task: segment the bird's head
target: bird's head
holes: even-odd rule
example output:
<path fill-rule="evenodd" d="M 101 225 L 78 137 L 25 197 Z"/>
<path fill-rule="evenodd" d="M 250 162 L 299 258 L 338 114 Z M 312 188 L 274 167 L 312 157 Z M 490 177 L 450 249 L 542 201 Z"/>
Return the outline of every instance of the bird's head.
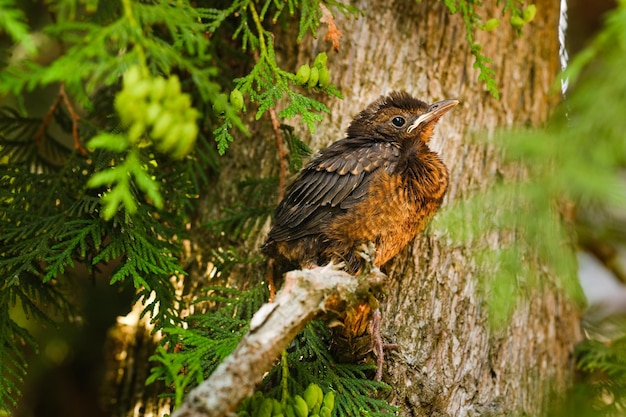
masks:
<path fill-rule="evenodd" d="M 357 115 L 347 130 L 348 137 L 373 137 L 389 141 L 421 140 L 426 143 L 432 138 L 434 126 L 441 117 L 460 102 L 456 100 L 448 100 L 440 101 L 430 105 L 413 97 L 407 93 L 403 92 L 393 92 L 386 96 L 382 96 Z"/>

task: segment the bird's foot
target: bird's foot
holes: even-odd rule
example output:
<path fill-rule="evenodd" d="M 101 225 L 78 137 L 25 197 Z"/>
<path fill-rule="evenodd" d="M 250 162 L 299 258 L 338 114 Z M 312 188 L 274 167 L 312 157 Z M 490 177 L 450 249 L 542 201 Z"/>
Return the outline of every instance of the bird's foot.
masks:
<path fill-rule="evenodd" d="M 376 248 L 373 242 L 369 242 L 366 244 L 362 244 L 359 249 L 359 256 L 368 262 L 372 264 L 373 264 L 375 257 Z"/>
<path fill-rule="evenodd" d="M 361 264 L 361 274 L 368 275 L 372 271 L 379 271 L 378 267 L 374 263 L 376 256 L 376 250 L 375 246 L 371 241 L 366 244 L 362 244 L 359 249 L 358 254 L 362 259 Z"/>

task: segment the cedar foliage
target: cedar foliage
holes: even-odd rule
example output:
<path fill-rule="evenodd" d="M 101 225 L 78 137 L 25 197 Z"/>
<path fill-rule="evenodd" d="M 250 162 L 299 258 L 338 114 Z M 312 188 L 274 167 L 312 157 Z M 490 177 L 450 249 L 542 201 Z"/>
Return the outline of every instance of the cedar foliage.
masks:
<path fill-rule="evenodd" d="M 166 336 L 152 359 L 154 366 L 150 381 L 163 380 L 172 387 L 173 404 L 179 404 L 186 390 L 202 381 L 245 333 L 250 317 L 267 296 L 263 285 L 247 291 L 212 287 L 194 303 L 206 305 L 206 311 L 181 320 L 182 301 L 175 293 L 171 277 L 184 276 L 182 240 L 188 236 L 187 224 L 194 215 L 198 196 L 220 165 L 220 157 L 235 139 L 249 131 L 225 93 L 237 88 L 246 98 L 244 111 L 253 111 L 256 121 L 282 101 L 278 115 L 284 122 L 297 116 L 312 131 L 328 109 L 310 93 L 322 91 L 331 97 L 342 97 L 336 86 L 297 88 L 293 68 L 281 68 L 275 56 L 272 31 L 278 25 L 297 25 L 298 41 L 309 35 L 317 36 L 323 14 L 316 0 L 216 1 L 137 1 L 57 0 L 35 5 L 53 17 L 37 27 L 28 27 L 28 1 L 0 0 L 0 31 L 14 44 L 13 55 L 0 56 L 0 98 L 0 203 L 0 410 L 15 407 L 26 371 L 24 345 L 37 346 L 16 311 L 22 309 L 28 318 L 51 324 L 74 320 L 69 274 L 83 267 L 94 280 L 110 265 L 114 271 L 105 278 L 113 285 L 134 287 L 137 299 L 146 301 L 145 313 Z M 589 132 L 566 136 L 567 124 L 557 122 L 552 130 L 522 134 L 511 142 L 511 156 L 544 167 L 522 194 L 543 202 L 532 214 L 548 215 L 545 223 L 555 228 L 519 231 L 544 243 L 537 252 L 548 263 L 566 253 L 549 243 L 563 233 L 549 204 L 558 193 L 579 202 L 592 196 L 595 203 L 603 204 L 612 197 L 582 176 L 572 183 L 566 181 L 583 162 L 579 152 L 555 153 L 558 140 L 571 140 L 588 150 Z M 328 354 L 326 329 L 318 323 L 311 323 L 287 351 L 286 366 L 274 368 L 262 389 L 278 398 L 279 381 L 288 380 L 290 392 L 299 392 L 311 382 L 338 392 L 337 409 L 341 414 L 390 413 L 395 410 L 369 394 L 386 386 L 368 380 L 368 366 L 335 364 Z M 134 131 L 120 107 L 124 89 L 123 78 L 131 68 L 139 68 L 140 82 L 153 83 L 158 79 L 179 85 L 175 93 L 192 112 L 197 130 L 191 139 L 192 153 L 180 156 L 164 146 L 149 124 Z M 226 215 L 204 225 L 212 234 L 226 234 L 232 243 L 248 238 L 270 214 L 277 181 L 273 178 L 251 178 L 241 183 L 242 203 L 225 211 Z M 451 13 L 459 13 L 466 24 L 466 33 L 480 78 L 495 98 L 498 93 L 491 62 L 474 40 L 475 30 L 493 30 L 499 21 L 480 16 L 480 3 L 472 0 L 444 0 Z M 592 155 L 597 181 L 614 181 L 616 167 L 625 166 L 623 143 L 615 139 L 616 130 L 608 129 Z M 605 49 L 610 40 L 618 39 L 622 53 L 625 43 L 616 27 L 625 24 L 623 6 L 605 33 L 572 67 L 575 73 L 599 53 L 606 54 L 606 69 L 623 68 L 623 56 Z M 572 114 L 582 115 L 578 123 L 583 127 L 614 126 L 606 107 L 587 112 L 590 99 L 583 91 L 569 103 Z M 289 169 L 297 171 L 309 150 L 286 124 L 281 126 L 289 149 Z M 262 259 L 243 259 L 235 249 L 215 248 L 216 266 L 225 274 L 237 263 L 261 263 Z M 508 0 L 502 3 L 503 12 L 518 30 L 533 19 L 529 8 Z M 623 356 L 599 355 L 592 344 L 584 352 L 596 352 L 580 362 L 586 370 L 620 365 Z M 593 84 L 587 88 L 623 105 L 624 86 L 609 89 Z M 332 12 L 357 16 L 363 12 L 334 0 L 323 2 Z M 505 278 L 498 293 L 500 301 L 512 299 L 516 282 Z M 35 111 L 27 95 L 33 93 L 49 100 L 50 111 Z M 508 253 L 509 279 L 519 271 L 520 253 L 510 249 Z M 458 213 L 480 213 L 479 203 L 473 202 L 441 219 L 443 225 Z M 491 197 L 510 204 L 510 192 L 503 188 Z M 488 227 L 499 228 L 511 220 L 505 215 Z M 555 269 L 571 276 L 571 265 L 566 262 Z M 45 50 L 59 50 L 54 57 L 43 57 Z M 56 94 L 42 94 L 43 87 L 54 87 Z M 185 347 L 181 352 L 173 349 L 179 342 Z M 140 111 L 134 123 L 147 116 Z M 549 186 L 536 186 L 549 178 Z"/>

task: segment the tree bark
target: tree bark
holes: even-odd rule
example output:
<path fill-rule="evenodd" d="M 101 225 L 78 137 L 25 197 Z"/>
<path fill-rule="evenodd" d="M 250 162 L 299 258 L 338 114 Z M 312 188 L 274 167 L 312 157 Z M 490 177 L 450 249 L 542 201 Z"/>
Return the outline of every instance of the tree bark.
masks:
<path fill-rule="evenodd" d="M 579 307 L 558 288 L 556 278 L 545 274 L 539 265 L 531 266 L 544 285 L 519 305 L 506 329 L 497 332 L 490 328 L 474 260 L 475 248 L 459 246 L 445 238 L 445 230 L 429 230 L 389 265 L 390 285 L 383 306 L 383 335 L 387 341 L 399 344 L 402 349 L 387 354 L 387 367 L 384 379 L 393 387 L 392 402 L 401 407 L 406 415 L 447 416 L 538 414 L 546 409 L 555 394 L 563 392 L 572 381 L 572 353 L 574 344 L 581 339 L 579 324 Z M 451 183 L 444 205 L 463 199 L 473 192 L 487 188 L 494 178 L 502 172 L 510 179 L 524 174 L 505 169 L 499 153 L 472 138 L 489 134 L 496 129 L 522 125 L 539 126 L 545 123 L 558 96 L 549 92 L 559 71 L 558 38 L 559 3 L 555 1 L 537 1 L 537 17 L 518 36 L 503 17 L 501 26 L 494 32 L 477 32 L 477 41 L 483 46 L 483 54 L 493 59 L 501 97 L 499 101 L 487 93 L 474 67 L 461 16 L 451 14 L 441 1 L 380 0 L 356 3 L 366 14 L 357 20 L 335 15 L 337 25 L 343 33 L 339 53 L 329 55 L 330 73 L 344 95 L 344 100 L 330 100 L 331 115 L 321 123 L 312 139 L 312 148 L 319 149 L 340 138 L 353 116 L 379 95 L 401 88 L 428 102 L 454 98 L 462 104 L 439 122 L 431 147 L 440 153 L 450 172 Z M 308 63 L 318 50 L 325 50 L 329 47 L 321 40 L 299 46 L 299 61 Z M 497 8 L 492 4 L 479 12 L 484 18 L 501 17 Z M 493 238 L 485 235 L 478 246 L 493 245 Z"/>
<path fill-rule="evenodd" d="M 308 141 L 315 151 L 342 137 L 352 118 L 377 96 L 402 89 L 427 102 L 456 98 L 462 104 L 440 121 L 430 147 L 440 153 L 450 172 L 450 185 L 444 205 L 448 205 L 488 186 L 497 175 L 513 178 L 522 173 L 504 169 L 500 153 L 472 139 L 493 133 L 494 129 L 520 125 L 540 126 L 547 120 L 551 107 L 558 98 L 548 92 L 559 70 L 557 30 L 559 11 L 558 1 L 538 0 L 535 20 L 524 27 L 520 37 L 514 32 L 493 1 L 478 12 L 486 19 L 500 16 L 503 22 L 497 31 L 476 33 L 484 54 L 492 59 L 502 99 L 495 100 L 478 80 L 461 15 L 451 15 L 443 2 L 431 0 L 361 0 L 354 4 L 365 12 L 358 20 L 335 13 L 335 22 L 343 34 L 336 54 L 322 36 L 296 44 L 294 36 L 277 35 L 275 43 L 286 68 L 312 62 L 317 52 L 328 51 L 331 77 L 344 96 L 344 100 L 324 99 L 331 111 Z M 580 336 L 578 307 L 558 286 L 555 278 L 542 271 L 539 265 L 531 265 L 544 285 L 518 305 L 506 330 L 491 330 L 476 268 L 476 249 L 449 241 L 444 231 L 430 228 L 386 267 L 391 279 L 382 306 L 384 339 L 401 346 L 400 350 L 387 353 L 384 380 L 394 387 L 389 400 L 402 408 L 402 415 L 431 416 L 539 415 L 548 405 L 552 394 L 565 391 L 572 379 L 571 353 Z M 229 195 L 237 195 L 234 186 L 239 179 L 275 170 L 276 152 L 269 119 L 254 123 L 250 113 L 254 142 L 244 139 L 233 144 L 214 192 L 206 198 L 205 218 L 215 218 Z M 195 280 L 207 282 L 207 260 L 202 251 L 213 243 L 204 241 L 204 233 L 197 233 L 197 240 L 190 243 Z M 268 230 L 250 238 L 241 249 L 255 252 Z M 494 236 L 483 236 L 481 245 L 494 245 Z M 251 274 L 240 274 L 238 284 L 245 286 Z M 301 137 L 309 137 L 302 126 L 297 127 Z M 142 415 L 131 411 L 115 415 Z M 138 365 L 147 358 L 132 358 Z"/>

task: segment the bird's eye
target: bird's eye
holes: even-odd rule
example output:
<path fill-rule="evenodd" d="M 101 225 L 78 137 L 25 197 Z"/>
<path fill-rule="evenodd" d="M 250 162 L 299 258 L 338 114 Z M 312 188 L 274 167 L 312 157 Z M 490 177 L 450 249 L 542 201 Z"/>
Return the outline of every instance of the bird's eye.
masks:
<path fill-rule="evenodd" d="M 392 119 L 392 121 L 393 125 L 397 127 L 403 127 L 406 122 L 404 118 L 399 116 L 397 116 Z"/>

